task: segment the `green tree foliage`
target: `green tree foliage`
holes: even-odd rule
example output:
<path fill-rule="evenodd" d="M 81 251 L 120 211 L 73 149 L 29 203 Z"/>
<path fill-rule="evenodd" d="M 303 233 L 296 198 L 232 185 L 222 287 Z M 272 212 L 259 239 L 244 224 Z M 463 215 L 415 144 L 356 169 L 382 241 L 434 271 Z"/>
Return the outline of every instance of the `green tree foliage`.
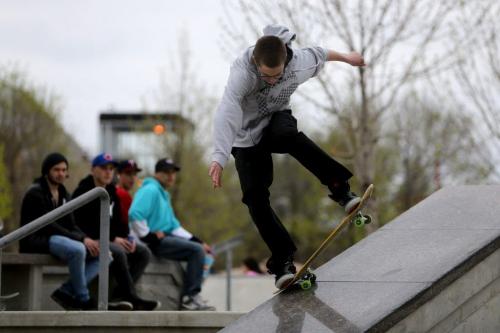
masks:
<path fill-rule="evenodd" d="M 238 235 L 248 224 L 249 220 L 246 210 L 240 200 L 239 186 L 234 177 L 226 177 L 223 188 L 214 190 L 208 175 L 207 163 L 203 157 L 204 149 L 194 140 L 185 140 L 185 148 L 181 162 L 182 169 L 178 177 L 182 179 L 178 184 L 178 195 L 175 202 L 176 210 L 183 224 L 191 231 L 207 242 L 213 244 Z M 225 170 L 229 173 L 235 174 L 235 170 Z M 227 169 L 233 169 L 229 165 Z"/>
<path fill-rule="evenodd" d="M 475 122 L 472 117 L 450 110 L 429 98 L 420 96 L 414 92 L 407 95 L 401 104 L 400 111 L 394 113 L 391 124 L 387 130 L 385 144 L 398 152 L 396 156 L 398 175 L 392 182 L 394 203 L 400 212 L 406 210 L 436 190 L 446 185 L 471 184 L 478 183 L 487 178 L 493 173 L 494 167 L 483 154 L 484 145 L 474 135 Z"/>
<path fill-rule="evenodd" d="M 10 185 L 7 178 L 7 172 L 6 167 L 4 161 L 4 144 L 0 143 L 0 221 L 4 219 L 9 218 L 12 212 L 12 201 Z"/>
<path fill-rule="evenodd" d="M 40 176 L 40 167 L 43 159 L 49 152 L 58 151 L 65 154 L 73 168 L 73 179 L 78 179 L 78 166 L 84 157 L 75 141 L 63 131 L 59 121 L 59 103 L 56 97 L 47 94 L 43 88 L 36 87 L 29 83 L 25 75 L 16 70 L 0 68 L 0 144 L 4 144 L 3 160 L 6 172 L 2 174 L 7 180 L 11 189 L 12 197 L 12 203 L 11 208 L 13 213 L 5 222 L 7 231 L 12 230 L 18 226 L 19 214 L 22 198 L 26 190 L 35 177 Z"/>

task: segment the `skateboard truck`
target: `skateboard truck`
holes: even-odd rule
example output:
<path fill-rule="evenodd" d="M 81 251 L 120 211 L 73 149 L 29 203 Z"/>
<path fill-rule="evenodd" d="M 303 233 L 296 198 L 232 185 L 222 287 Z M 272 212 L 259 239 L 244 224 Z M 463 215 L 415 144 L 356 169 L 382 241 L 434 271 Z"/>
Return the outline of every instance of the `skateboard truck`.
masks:
<path fill-rule="evenodd" d="M 311 288 L 315 282 L 316 280 L 316 276 L 312 271 L 309 267 L 303 276 L 298 279 L 294 282 L 292 282 L 290 286 L 287 286 L 288 289 L 291 285 L 295 285 L 299 287 L 299 288 L 303 290 L 307 290 Z"/>
<path fill-rule="evenodd" d="M 363 226 L 372 222 L 372 218 L 370 215 L 366 215 L 361 212 L 358 212 L 353 218 L 353 224 L 357 227 L 363 227 Z"/>

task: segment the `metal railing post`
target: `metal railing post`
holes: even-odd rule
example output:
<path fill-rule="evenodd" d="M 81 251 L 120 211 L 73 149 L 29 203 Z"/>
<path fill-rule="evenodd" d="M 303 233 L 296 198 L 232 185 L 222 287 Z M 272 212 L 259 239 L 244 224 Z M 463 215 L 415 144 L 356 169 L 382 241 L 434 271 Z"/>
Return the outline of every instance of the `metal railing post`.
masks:
<path fill-rule="evenodd" d="M 232 250 L 230 247 L 226 252 L 226 273 L 227 271 L 226 278 L 226 311 L 231 311 L 231 281 L 232 261 Z"/>
<path fill-rule="evenodd" d="M 243 239 L 243 235 L 239 235 L 234 237 L 213 246 L 212 250 L 213 250 L 214 254 L 222 253 L 226 253 L 226 310 L 231 312 L 231 302 L 232 280 L 232 263 L 233 259 L 232 249 L 236 247 L 242 243 Z"/>
<path fill-rule="evenodd" d="M 110 256 L 109 245 L 109 232 L 110 211 L 109 196 L 100 196 L 100 224 L 99 255 L 99 272 L 98 295 L 98 311 L 106 311 L 108 307 L 108 294 L 109 272 L 109 260 Z M 107 221 L 104 224 L 103 221 Z"/>

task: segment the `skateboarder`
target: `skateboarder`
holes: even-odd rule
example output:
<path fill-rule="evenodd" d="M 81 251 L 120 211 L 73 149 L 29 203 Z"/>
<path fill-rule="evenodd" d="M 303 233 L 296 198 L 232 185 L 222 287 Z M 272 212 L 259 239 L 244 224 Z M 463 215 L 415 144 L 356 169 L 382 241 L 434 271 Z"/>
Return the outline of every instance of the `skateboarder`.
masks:
<path fill-rule="evenodd" d="M 345 54 L 319 47 L 309 47 L 300 49 L 292 48 L 291 43 L 296 37 L 287 27 L 271 25 L 264 28 L 264 36 L 257 40 L 256 45 L 249 48 L 232 64 L 227 84 L 214 121 L 214 148 L 209 173 L 215 188 L 220 187 L 222 171 L 231 153 L 234 157 L 243 195 L 242 201 L 248 206 L 250 214 L 262 237 L 271 251 L 271 255 L 266 265 L 270 274 L 275 274 L 275 284 L 278 289 L 291 279 L 296 271 L 293 261 L 296 246 L 270 205 L 269 196 L 269 189 L 273 179 L 273 169 L 271 153 L 289 153 L 319 179 L 331 192 L 330 197 L 349 212 L 359 203 L 359 197 L 350 190 L 348 180 L 352 177 L 352 173 L 322 150 L 303 133 L 297 130 L 297 122 L 290 109 L 290 97 L 300 84 L 317 75 L 327 61 L 340 61 L 355 66 L 365 66 L 363 57 L 355 52 Z"/>

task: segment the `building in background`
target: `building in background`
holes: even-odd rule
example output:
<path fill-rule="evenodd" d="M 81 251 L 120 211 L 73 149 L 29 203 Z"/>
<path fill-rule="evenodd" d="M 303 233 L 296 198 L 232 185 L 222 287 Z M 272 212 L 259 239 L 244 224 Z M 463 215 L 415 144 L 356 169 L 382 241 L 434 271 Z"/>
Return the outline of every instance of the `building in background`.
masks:
<path fill-rule="evenodd" d="M 111 153 L 115 159 L 124 159 L 133 158 L 143 168 L 145 174 L 152 174 L 154 170 L 154 166 L 158 158 L 167 156 L 171 156 L 171 149 L 178 138 L 178 133 L 181 128 L 186 128 L 193 129 L 194 125 L 179 114 L 166 112 L 146 113 L 132 113 L 102 112 L 99 119 L 100 127 L 100 151 Z"/>

